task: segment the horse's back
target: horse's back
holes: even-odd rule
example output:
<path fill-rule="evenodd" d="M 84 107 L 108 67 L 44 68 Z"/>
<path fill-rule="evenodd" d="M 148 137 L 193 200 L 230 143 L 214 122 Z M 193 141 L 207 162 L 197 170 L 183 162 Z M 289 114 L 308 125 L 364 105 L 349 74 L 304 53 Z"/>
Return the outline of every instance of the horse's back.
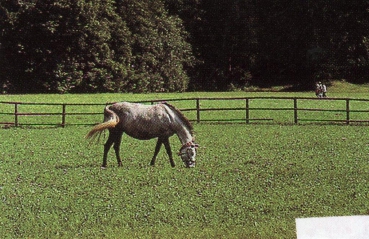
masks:
<path fill-rule="evenodd" d="M 122 102 L 120 103 L 116 103 L 109 107 L 109 109 L 115 112 L 118 116 L 120 120 L 117 128 L 122 130 L 129 135 L 135 138 L 140 139 L 149 139 L 159 137 L 168 137 L 174 134 L 172 123 L 172 116 L 167 111 L 164 104 L 148 105 L 138 104 L 134 103 Z"/>
<path fill-rule="evenodd" d="M 112 110 L 119 115 L 118 116 L 131 119 L 147 121 L 149 122 L 164 118 L 166 115 L 167 117 L 167 112 L 164 107 L 163 104 L 149 105 L 140 104 L 136 103 L 123 102 L 119 103 L 116 103 L 109 107 Z"/>

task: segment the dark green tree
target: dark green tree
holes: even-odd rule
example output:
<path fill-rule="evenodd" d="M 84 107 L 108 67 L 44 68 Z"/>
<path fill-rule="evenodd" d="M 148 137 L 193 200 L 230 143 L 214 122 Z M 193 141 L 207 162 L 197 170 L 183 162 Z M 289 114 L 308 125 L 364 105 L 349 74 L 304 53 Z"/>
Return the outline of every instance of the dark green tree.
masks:
<path fill-rule="evenodd" d="M 146 1 L 123 0 L 118 3 L 120 16 L 124 19 L 132 34 L 132 53 L 131 66 L 132 74 L 128 81 L 128 90 L 141 92 L 146 91 L 183 91 L 187 89 L 189 80 L 187 72 L 192 66 L 194 61 L 191 46 L 187 41 L 188 36 L 179 17 L 169 15 L 162 1 L 158 0 Z"/>
<path fill-rule="evenodd" d="M 327 24 L 324 24 L 329 33 L 325 42 L 329 41 L 328 45 L 330 50 L 330 65 L 333 65 L 335 70 L 335 77 L 341 77 L 357 83 L 368 81 L 369 67 L 369 46 L 368 42 L 369 36 L 369 9 L 367 1 L 358 1 L 360 0 L 348 1 L 342 0 L 335 2 L 334 6 L 328 2 L 325 3 L 327 20 Z"/>
<path fill-rule="evenodd" d="M 341 0 L 334 3 L 326 0 L 276 1 L 267 0 L 253 1 L 245 1 L 231 0 L 227 1 L 193 0 L 183 0 L 179 1 L 165 0 L 171 13 L 180 15 L 185 21 L 186 28 L 191 34 L 191 40 L 195 56 L 204 64 L 199 64 L 196 69 L 196 83 L 205 89 L 217 89 L 224 90 L 230 84 L 241 86 L 247 82 L 258 85 L 291 84 L 305 88 L 311 88 L 316 80 L 339 78 L 345 78 L 352 79 L 357 82 L 367 80 L 366 76 L 368 72 L 368 9 L 366 1 L 351 1 Z"/>
<path fill-rule="evenodd" d="M 264 0 L 258 1 L 257 10 L 258 21 L 257 26 L 257 39 L 258 43 L 257 50 L 257 69 L 253 72 L 260 77 L 258 84 L 265 85 L 290 83 L 297 84 L 308 81 L 310 77 L 307 60 L 307 52 L 311 47 L 312 43 L 311 25 L 307 5 L 304 4 L 304 1 L 285 1 L 287 0 L 277 1 Z"/>
<path fill-rule="evenodd" d="M 107 89 L 113 74 L 112 68 L 121 71 L 122 65 L 120 61 L 117 67 L 116 57 L 110 46 L 111 42 L 120 38 L 112 38 L 114 26 L 119 26 L 124 30 L 124 25 L 114 11 L 113 1 L 94 2 L 82 1 L 55 1 L 43 0 L 41 1 L 20 1 L 16 3 L 12 1 L 2 2 L 1 8 L 6 14 L 2 20 L 5 27 L 1 38 L 2 48 L 2 54 L 7 56 L 8 62 L 3 67 L 4 76 L 11 88 L 18 92 L 68 92 L 74 89 L 89 91 L 96 88 Z M 118 51 L 119 54 L 129 53 L 129 49 Z"/>
<path fill-rule="evenodd" d="M 172 1 L 167 1 L 169 6 L 173 7 L 172 12 L 177 12 L 181 15 L 183 19 L 187 19 L 186 28 L 191 32 L 191 43 L 193 44 L 194 54 L 201 63 L 196 68 L 195 79 L 201 79 L 192 81 L 193 88 L 197 88 L 209 90 L 224 90 L 228 86 L 232 84 L 243 85 L 247 84 L 250 78 L 250 69 L 254 67 L 255 57 L 254 53 L 256 45 L 255 25 L 256 21 L 255 10 L 255 5 L 253 1 L 225 0 L 216 1 L 206 0 L 199 1 L 193 0 L 183 0 L 181 5 L 176 5 Z M 179 10 L 175 10 L 175 6 L 179 7 Z"/>
<path fill-rule="evenodd" d="M 133 91 L 137 92 L 158 91 L 184 91 L 188 85 L 187 69 L 191 68 L 193 60 L 191 46 L 186 42 L 187 34 L 182 25 L 182 21 L 177 17 L 168 15 L 163 3 L 159 0 L 155 1 L 148 0 L 143 2 L 111 0 L 98 1 L 94 0 L 59 0 L 17 1 L 5 0 L 0 3 L 1 23 L 3 27 L 0 41 L 1 45 L 0 52 L 2 57 L 0 69 L 3 76 L 1 82 L 3 90 L 18 92 L 78 92 Z"/>
<path fill-rule="evenodd" d="M 369 60 L 369 21 L 367 1 L 338 0 L 333 3 L 327 0 L 274 1 L 270 0 L 255 1 L 251 0 L 145 0 L 141 1 L 129 0 L 57 0 L 27 0 L 23 1 L 3 0 L 0 4 L 0 75 L 0 90 L 7 92 L 131 92 L 183 91 L 189 88 L 197 90 L 224 90 L 230 86 L 243 87 L 249 84 L 257 85 L 290 84 L 310 88 L 315 80 L 345 78 L 355 82 L 368 82 Z"/>
<path fill-rule="evenodd" d="M 99 1 L 79 0 L 74 3 L 73 8 L 75 12 L 74 16 L 69 17 L 74 21 L 71 25 L 62 30 L 68 31 L 72 30 L 72 44 L 66 44 L 67 54 L 57 66 L 55 74 L 59 83 L 58 87 L 64 87 L 67 91 L 71 87 L 76 87 L 76 90 L 86 92 L 120 91 L 124 88 L 125 80 L 129 74 L 130 69 L 131 49 L 131 34 L 125 23 L 117 12 L 116 2 L 112 0 Z"/>

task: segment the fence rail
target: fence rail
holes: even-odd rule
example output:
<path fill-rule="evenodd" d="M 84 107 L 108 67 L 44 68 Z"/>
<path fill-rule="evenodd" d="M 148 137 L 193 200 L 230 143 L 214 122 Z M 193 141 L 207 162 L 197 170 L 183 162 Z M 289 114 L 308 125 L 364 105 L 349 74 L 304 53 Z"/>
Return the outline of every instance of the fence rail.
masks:
<path fill-rule="evenodd" d="M 348 124 L 353 123 L 369 123 L 369 99 L 333 98 L 326 98 L 322 99 L 314 98 L 292 97 L 239 97 L 235 98 L 193 98 L 139 101 L 139 103 L 153 104 L 159 102 L 177 102 L 173 105 L 183 105 L 183 107 L 178 106 L 180 110 L 188 114 L 189 119 L 198 123 L 203 122 L 242 122 L 247 123 L 258 121 L 274 121 L 280 123 L 289 123 L 297 124 L 303 122 L 323 122 Z M 100 122 L 102 114 L 102 106 L 112 103 L 101 104 L 63 103 L 37 103 L 15 102 L 0 102 L 0 124 L 17 126 L 38 125 L 52 125 L 64 127 L 68 125 L 93 125 Z M 313 113 L 333 113 L 333 115 L 322 117 Z M 10 109 L 6 110 L 4 105 L 10 105 Z M 226 111 L 232 112 L 224 115 L 220 113 Z M 45 119 L 52 116 L 52 121 Z M 353 117 L 352 114 L 357 114 L 357 117 Z M 270 112 L 267 116 L 263 113 Z M 327 105 L 321 105 L 323 101 Z M 334 102 L 330 105 L 326 102 Z M 194 105 L 189 109 L 188 105 Z M 86 111 L 81 109 L 90 108 Z M 36 117 L 43 118 L 35 120 Z M 91 109 L 98 106 L 100 108 Z M 24 111 L 20 108 L 26 108 Z M 214 114 L 211 116 L 206 114 Z M 99 115 L 99 119 L 95 118 Z"/>

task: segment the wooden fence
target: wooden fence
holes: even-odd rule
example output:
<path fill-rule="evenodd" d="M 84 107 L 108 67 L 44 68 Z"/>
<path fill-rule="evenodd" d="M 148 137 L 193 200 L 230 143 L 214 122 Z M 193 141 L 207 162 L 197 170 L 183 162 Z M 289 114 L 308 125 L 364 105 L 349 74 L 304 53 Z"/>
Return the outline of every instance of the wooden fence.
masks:
<path fill-rule="evenodd" d="M 276 123 L 287 123 L 298 124 L 304 122 L 322 122 L 347 124 L 354 123 L 369 123 L 369 99 L 331 98 L 325 98 L 321 99 L 315 98 L 289 97 L 241 97 L 239 98 L 197 98 L 175 99 L 141 101 L 140 103 L 152 104 L 163 101 L 170 102 L 184 112 L 190 120 L 198 123 L 207 121 L 218 122 L 242 122 L 247 123 L 261 121 L 273 121 Z M 93 125 L 102 121 L 103 107 L 111 103 L 103 104 L 33 103 L 16 102 L 0 102 L 0 124 L 11 126 L 44 125 L 51 125 L 64 127 L 68 125 Z M 323 113 L 330 113 L 330 116 L 318 116 Z M 265 111 L 269 112 L 268 117 L 265 116 Z M 231 113 L 223 113 L 221 112 L 231 111 Z M 45 120 L 51 116 L 52 120 Z M 193 105 L 193 107 L 188 108 L 188 105 Z M 320 114 L 314 116 L 314 112 Z M 356 114 L 356 117 L 351 115 Z"/>

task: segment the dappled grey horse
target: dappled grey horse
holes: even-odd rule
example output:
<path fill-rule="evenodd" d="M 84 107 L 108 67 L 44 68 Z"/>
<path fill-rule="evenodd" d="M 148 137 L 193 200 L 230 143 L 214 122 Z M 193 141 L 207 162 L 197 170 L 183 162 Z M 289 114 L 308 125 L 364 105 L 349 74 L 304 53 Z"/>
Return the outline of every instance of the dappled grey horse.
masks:
<path fill-rule="evenodd" d="M 118 166 L 122 166 L 122 161 L 120 157 L 120 146 L 123 132 L 134 138 L 141 140 L 146 140 L 158 138 L 154 154 L 150 164 L 153 165 L 163 143 L 165 147 L 172 167 L 175 166 L 169 141 L 169 138 L 176 133 L 182 145 L 178 153 L 186 167 L 195 167 L 196 150 L 198 145 L 194 143 L 193 132 L 193 127 L 185 116 L 177 109 L 173 106 L 167 103 L 162 103 L 154 105 L 147 105 L 125 102 L 121 102 L 105 107 L 104 114 L 104 122 L 95 126 L 85 137 L 93 139 L 107 128 L 109 131 L 109 136 L 107 141 L 104 146 L 103 162 L 102 166 L 104 169 L 107 165 L 107 156 L 110 149 L 113 144 L 118 164 Z"/>

